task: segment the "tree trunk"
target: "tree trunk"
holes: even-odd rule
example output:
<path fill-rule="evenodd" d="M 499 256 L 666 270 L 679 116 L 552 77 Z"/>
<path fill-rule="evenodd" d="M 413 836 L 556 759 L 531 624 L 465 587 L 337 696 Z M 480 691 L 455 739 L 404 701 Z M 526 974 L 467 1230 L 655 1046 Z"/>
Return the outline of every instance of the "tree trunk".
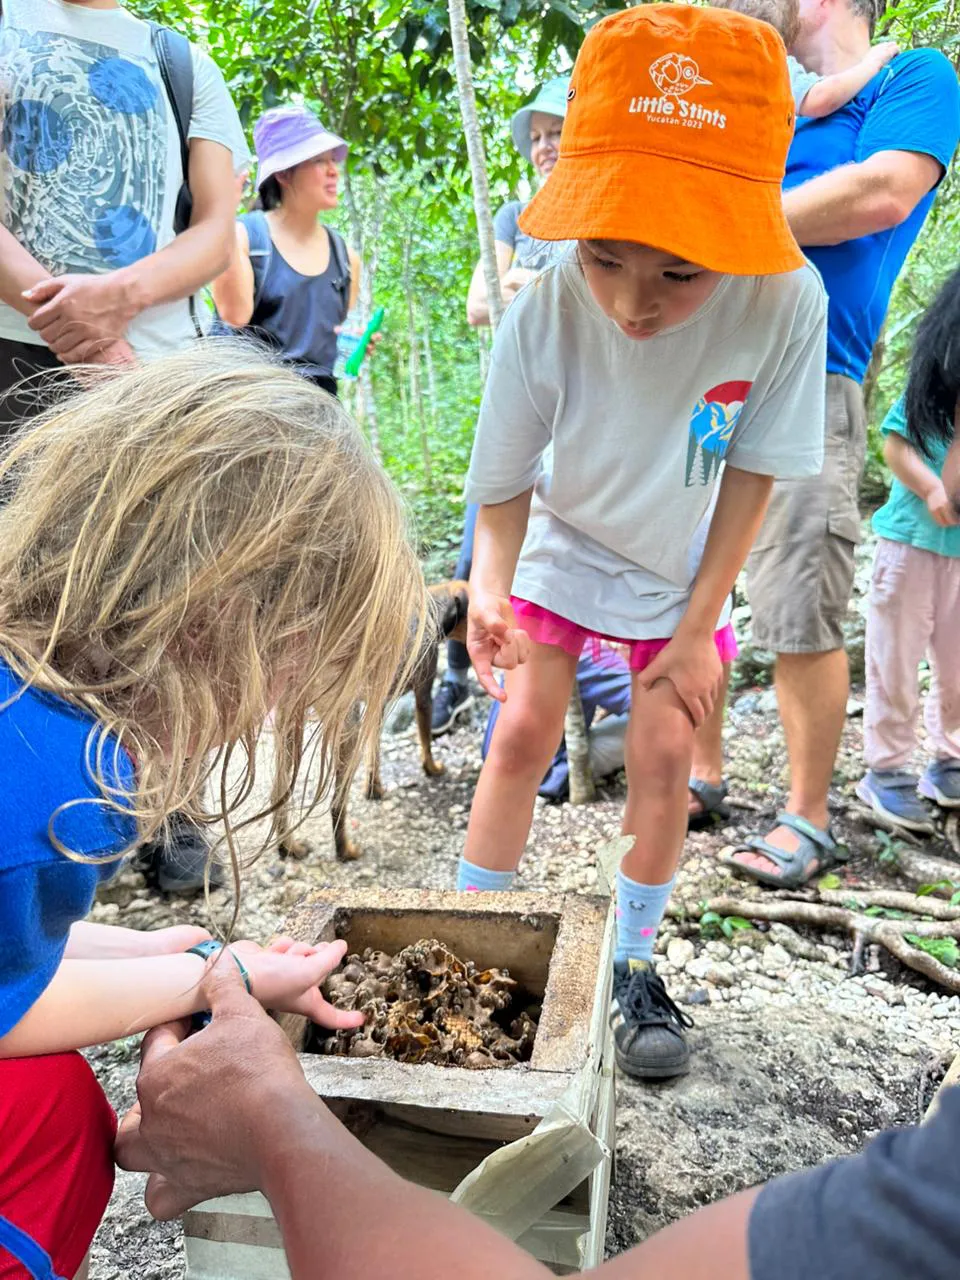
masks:
<path fill-rule="evenodd" d="M 481 387 L 485 384 L 486 378 L 489 370 L 490 358 L 490 338 L 489 329 L 484 325 L 475 330 L 478 341 L 478 356 Z"/>
<path fill-rule="evenodd" d="M 878 336 L 863 382 L 863 399 L 868 423 L 872 420 L 873 407 L 877 389 L 879 376 L 883 365 L 886 345 L 884 327 Z"/>
<path fill-rule="evenodd" d="M 596 789 L 590 765 L 588 733 L 578 684 L 575 679 L 566 714 L 564 732 L 567 752 L 569 773 L 569 803 L 576 805 L 589 803 L 596 798 Z"/>
<path fill-rule="evenodd" d="M 430 310 L 426 309 L 423 316 L 423 330 L 422 334 L 427 380 L 429 415 L 430 424 L 433 431 L 436 432 L 438 419 L 438 404 L 436 374 L 432 353 Z"/>
<path fill-rule="evenodd" d="M 467 147 L 483 274 L 487 292 L 491 329 L 495 331 L 504 311 L 497 268 L 493 227 L 483 143 L 477 114 L 470 55 L 465 0 L 449 0 L 450 27 L 459 102 Z"/>
<path fill-rule="evenodd" d="M 368 235 L 355 200 L 348 169 L 344 175 L 344 195 L 352 239 L 363 264 L 357 305 L 361 325 L 365 328 L 373 312 L 373 283 L 377 268 L 379 249 L 379 236 L 383 215 L 383 205 L 375 203 L 372 226 Z M 361 427 L 365 428 L 374 456 L 382 463 L 382 452 L 379 431 L 379 423 L 371 373 L 371 360 L 366 358 L 361 365 L 355 393 L 355 415 Z"/>
<path fill-rule="evenodd" d="M 415 417 L 419 435 L 424 472 L 424 486 L 429 492 L 432 482 L 432 470 L 426 417 L 424 407 L 420 374 L 420 355 L 416 308 L 411 263 L 411 246 L 412 238 L 409 234 L 404 242 L 402 276 L 402 282 L 407 304 L 409 340 L 408 366 L 411 414 Z"/>

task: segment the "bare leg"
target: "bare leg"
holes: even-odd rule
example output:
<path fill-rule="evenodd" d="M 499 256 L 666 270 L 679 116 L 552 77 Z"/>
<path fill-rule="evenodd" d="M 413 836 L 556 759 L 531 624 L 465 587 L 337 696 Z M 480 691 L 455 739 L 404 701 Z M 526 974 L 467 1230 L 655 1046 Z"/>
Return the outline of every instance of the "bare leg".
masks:
<path fill-rule="evenodd" d="M 630 719 L 626 741 L 626 764 L 628 791 L 622 832 L 636 836 L 634 847 L 624 858 L 622 868 L 627 877 L 645 884 L 665 884 L 676 870 L 686 834 L 686 798 L 693 748 L 694 730 L 689 715 L 671 682 L 659 680 L 649 692 L 640 687 L 634 678 Z"/>
<path fill-rule="evenodd" d="M 725 662 L 721 687 L 712 714 L 694 734 L 691 776 L 718 787 L 723 779 L 723 743 L 722 734 L 731 668 L 731 664 Z M 702 802 L 693 792 L 688 794 L 688 814 L 692 817 L 699 816 L 703 811 Z"/>
<path fill-rule="evenodd" d="M 471 864 L 493 870 L 513 870 L 518 865 L 528 836 L 538 787 L 561 739 L 565 713 L 576 671 L 577 659 L 556 646 L 533 643 L 529 661 L 506 675 L 507 700 L 500 710 L 488 755 L 480 774 L 470 814 L 464 856 Z"/>
<path fill-rule="evenodd" d="M 822 653 L 777 655 L 776 687 L 781 718 L 784 729 L 790 770 L 790 791 L 785 810 L 804 818 L 822 830 L 829 825 L 828 794 L 846 715 L 846 705 L 849 692 L 849 671 L 846 653 L 841 649 Z M 795 832 L 778 826 L 766 838 L 776 847 L 791 852 L 799 846 Z M 736 861 L 778 874 L 779 870 L 763 855 L 741 852 L 736 854 Z"/>
<path fill-rule="evenodd" d="M 90 1257 L 89 1252 L 75 1275 L 74 1280 L 88 1280 L 89 1275 Z"/>

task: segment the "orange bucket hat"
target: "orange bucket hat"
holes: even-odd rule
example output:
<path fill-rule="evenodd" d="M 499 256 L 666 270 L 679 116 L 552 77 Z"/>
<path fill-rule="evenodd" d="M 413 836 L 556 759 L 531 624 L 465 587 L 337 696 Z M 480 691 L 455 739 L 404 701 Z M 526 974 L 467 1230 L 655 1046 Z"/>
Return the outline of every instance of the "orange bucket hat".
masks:
<path fill-rule="evenodd" d="M 520 228 L 532 237 L 548 240 L 598 239 L 631 241 L 654 247 L 711 270 L 740 275 L 774 274 L 799 268 L 805 261 L 783 214 L 781 184 L 795 120 L 783 42 L 771 26 L 732 11 L 676 3 L 642 4 L 601 20 L 585 37 L 572 75 L 558 161 L 548 180 L 520 215 Z"/>

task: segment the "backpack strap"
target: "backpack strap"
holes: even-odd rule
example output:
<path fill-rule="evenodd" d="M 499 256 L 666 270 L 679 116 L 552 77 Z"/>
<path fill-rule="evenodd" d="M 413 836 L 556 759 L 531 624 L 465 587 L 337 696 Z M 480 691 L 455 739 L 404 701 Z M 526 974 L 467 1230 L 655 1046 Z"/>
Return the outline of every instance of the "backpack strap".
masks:
<path fill-rule="evenodd" d="M 349 305 L 351 286 L 351 268 L 349 254 L 346 244 L 342 236 L 334 229 L 328 226 L 327 230 L 329 238 L 332 259 L 337 273 L 337 278 L 334 283 L 334 288 L 340 293 L 342 305 L 341 322 L 345 319 L 349 310 Z"/>
<path fill-rule="evenodd" d="M 188 182 L 189 172 L 189 130 L 193 110 L 194 90 L 194 77 L 192 53 L 189 41 L 180 33 L 151 22 L 151 40 L 165 90 L 172 109 L 179 138 L 182 169 L 182 183 L 177 198 L 174 219 L 174 232 L 179 235 L 189 227 L 192 203 Z"/>
<path fill-rule="evenodd" d="M 263 211 L 255 210 L 241 216 L 240 221 L 246 228 L 249 245 L 249 254 L 254 276 L 254 315 L 259 304 L 273 252 L 273 244 L 267 220 Z"/>
<path fill-rule="evenodd" d="M 193 204 L 189 184 L 189 129 L 193 112 L 194 92 L 194 72 L 191 46 L 186 36 L 151 21 L 151 42 L 167 98 L 172 108 L 180 145 L 182 179 L 174 210 L 174 231 L 177 236 L 190 226 Z M 201 338 L 204 333 L 197 316 L 194 295 L 189 297 L 189 311 L 196 335 Z"/>

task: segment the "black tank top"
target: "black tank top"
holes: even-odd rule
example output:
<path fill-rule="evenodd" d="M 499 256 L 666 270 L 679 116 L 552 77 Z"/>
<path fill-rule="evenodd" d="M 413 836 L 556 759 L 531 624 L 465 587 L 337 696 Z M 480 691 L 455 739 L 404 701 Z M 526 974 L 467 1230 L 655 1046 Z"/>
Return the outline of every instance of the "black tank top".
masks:
<path fill-rule="evenodd" d="M 335 230 L 326 227 L 330 243 L 329 262 L 320 275 L 306 276 L 291 267 L 272 242 L 268 223 L 262 211 L 255 211 L 240 217 L 248 233 L 255 285 L 255 305 L 250 321 L 242 331 L 258 338 L 289 361 L 297 364 L 299 371 L 335 394 L 336 386 L 333 374 L 337 351 L 336 326 L 342 324 L 349 308 L 350 280 L 349 260 L 344 242 Z M 238 332 L 220 324 L 217 329 Z"/>

